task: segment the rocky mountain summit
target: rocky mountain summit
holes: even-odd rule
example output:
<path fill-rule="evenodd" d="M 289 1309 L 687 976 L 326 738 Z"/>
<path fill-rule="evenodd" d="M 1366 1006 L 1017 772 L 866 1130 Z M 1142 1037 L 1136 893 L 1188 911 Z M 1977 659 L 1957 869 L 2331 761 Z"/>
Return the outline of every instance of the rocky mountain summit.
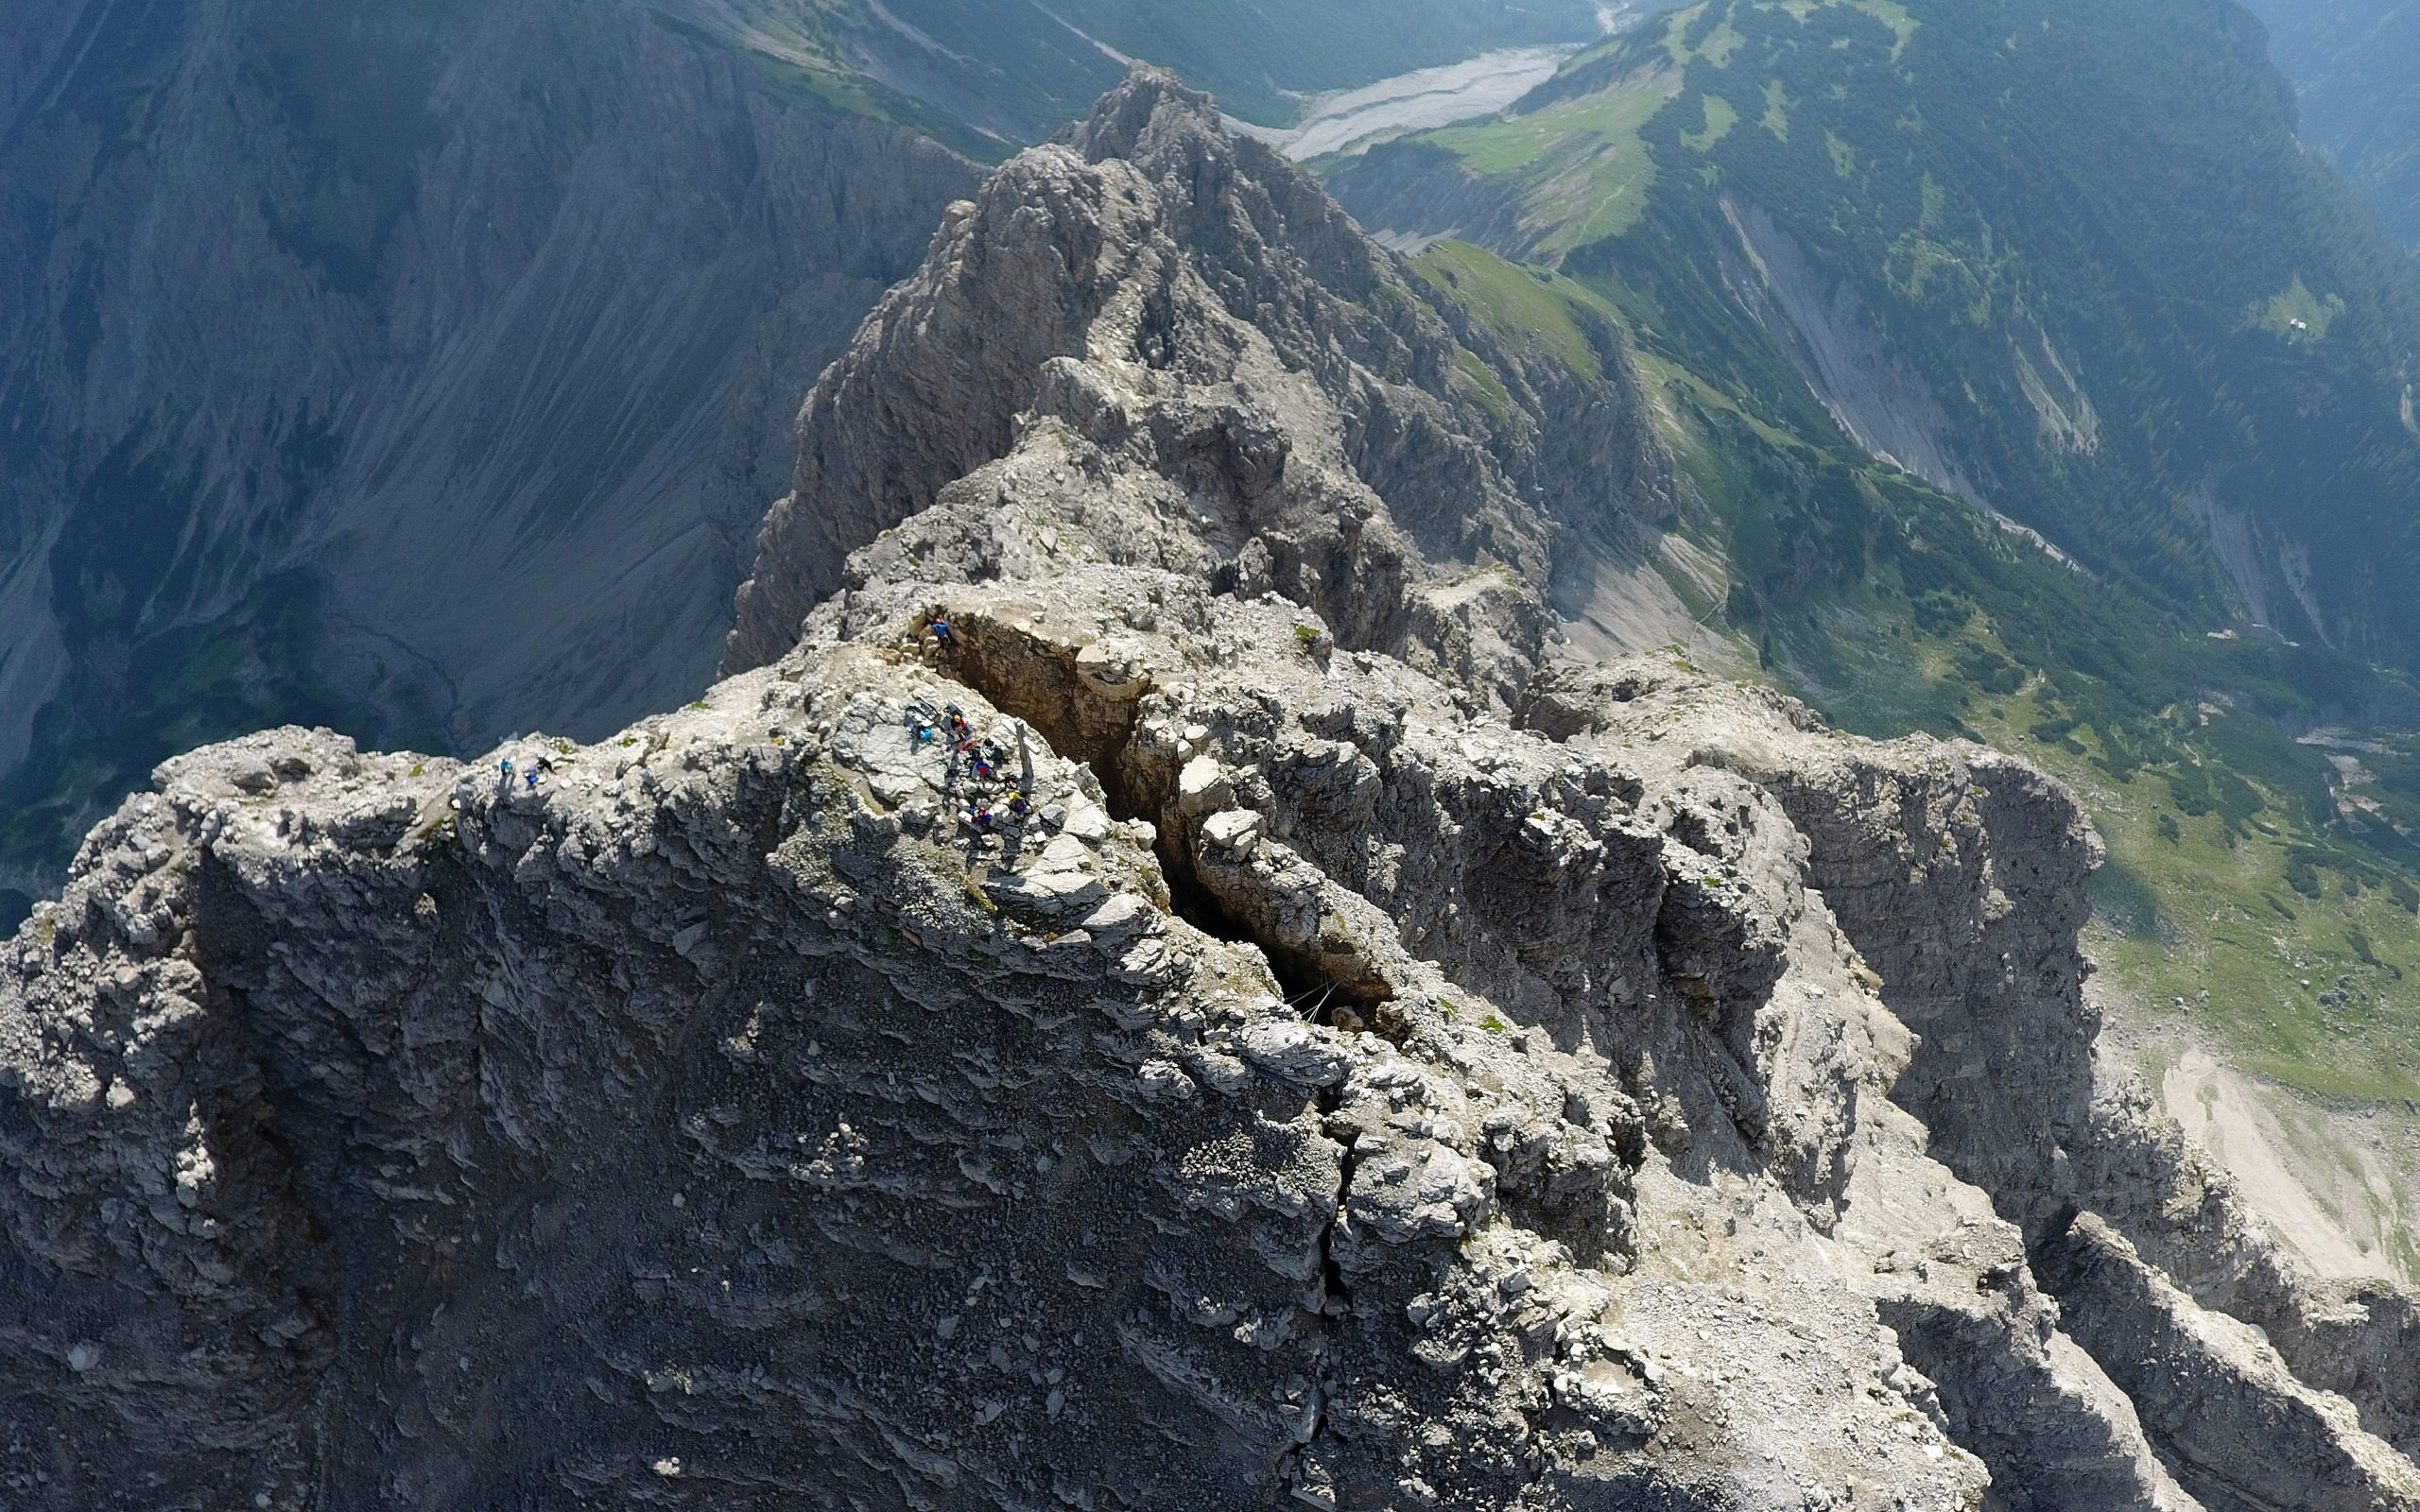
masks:
<path fill-rule="evenodd" d="M 1589 372 L 1533 346 L 1520 351 L 1409 276 L 1305 175 L 1261 143 L 1220 133 L 1207 98 L 1123 90 L 1057 143 L 1010 163 L 973 203 L 952 211 L 922 271 L 891 293 L 805 401 L 795 487 L 766 522 L 753 577 L 742 588 L 726 672 L 766 664 L 793 646 L 807 610 L 851 577 L 847 553 L 942 500 L 1055 493 L 1075 528 L 1012 545 L 991 534 L 940 573 L 922 557 L 946 546 L 914 531 L 855 570 L 855 577 L 1043 576 L 1102 562 L 1205 574 L 1246 597 L 1278 591 L 1323 616 L 1346 642 L 1455 669 L 1462 684 L 1500 699 L 1528 679 L 1548 633 L 1538 590 L 1551 582 L 1555 547 L 1573 531 L 1613 540 L 1676 507 L 1671 462 L 1656 439 L 1618 332 L 1608 320 L 1586 334 L 1600 357 Z"/>
<path fill-rule="evenodd" d="M 1849 740 L 1777 694 L 1709 681 L 1668 656 L 1593 665 L 1555 660 L 1548 597 L 1561 544 L 1684 507 L 1610 326 L 1591 375 L 1502 342 L 1399 266 L 1272 154 L 1222 134 L 1208 100 L 1139 71 L 1066 140 L 1018 157 L 963 206 L 807 402 L 794 492 L 769 522 L 723 683 L 594 747 L 530 736 L 474 763 L 364 752 L 326 731 L 278 730 L 178 758 L 87 841 L 68 888 L 0 954 L 0 1501 L 27 1507 L 1866 1508 L 2420 1507 L 2420 1377 L 2410 1297 L 2313 1286 L 2145 1100 L 2100 1073 L 2078 936 L 2098 842 L 2056 784 L 1979 747 Z"/>

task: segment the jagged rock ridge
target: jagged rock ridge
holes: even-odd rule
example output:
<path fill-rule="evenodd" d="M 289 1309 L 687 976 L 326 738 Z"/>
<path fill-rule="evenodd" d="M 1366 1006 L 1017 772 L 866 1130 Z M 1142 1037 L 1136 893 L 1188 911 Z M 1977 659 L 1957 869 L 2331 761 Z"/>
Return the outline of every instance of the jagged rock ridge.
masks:
<path fill-rule="evenodd" d="M 799 490 L 757 565 L 752 634 L 795 642 L 688 706 L 588 748 L 532 738 L 477 764 L 365 754 L 329 734 L 284 730 L 182 757 L 90 839 L 66 895 L 16 937 L 0 967 L 0 1384 L 12 1424 L 0 1486 L 30 1506 L 828 1505 L 859 1507 L 2051 1508 L 2412 1507 L 2420 1499 L 2396 1297 L 2320 1298 L 2187 1147 L 2124 1098 L 2097 1098 L 2077 929 L 2097 846 L 2069 799 L 2031 768 L 1973 747 L 1848 741 L 1775 695 L 1711 683 L 1665 660 L 1519 672 L 1544 634 L 1539 561 L 1559 517 L 1444 391 L 1386 378 L 1336 336 L 1290 350 L 1287 310 L 1351 320 L 1278 255 L 1250 320 L 1213 289 L 1201 227 L 1253 225 L 1249 167 L 1198 96 L 1141 73 L 1070 143 L 1011 164 L 817 390 Z M 1473 488 L 1474 536 L 1397 515 L 1356 452 L 1355 426 L 1416 412 Z M 955 705 L 1011 749 L 1038 819 L 985 840 L 956 823 L 970 774 L 909 728 L 918 705 Z M 1041 249 L 1091 246 L 1115 278 L 1001 284 L 1092 301 L 1014 304 L 1055 340 L 955 321 L 990 269 L 1051 267 Z M 1452 352 L 1409 306 L 1365 349 Z M 805 517 L 878 477 L 860 516 Z M 952 393 L 991 396 L 945 434 Z M 492 765 L 548 761 L 535 789 Z"/>
<path fill-rule="evenodd" d="M 1464 629 L 1451 655 L 1481 687 L 1515 686 L 1534 663 L 1547 628 L 1535 602 L 1564 532 L 1615 541 L 1673 509 L 1675 483 L 1615 328 L 1596 331 L 1605 374 L 1581 374 L 1536 352 L 1520 353 L 1404 272 L 1297 169 L 1259 142 L 1204 130 L 1207 97 L 1118 95 L 1056 144 L 1011 163 L 972 204 L 953 209 L 923 271 L 886 299 L 848 357 L 826 371 L 801 414 L 798 479 L 766 522 L 754 577 L 743 588 L 726 671 L 761 665 L 790 648 L 805 612 L 840 584 L 847 553 L 977 478 L 1012 449 L 1050 452 L 1082 489 L 1108 483 L 1166 527 L 1148 540 L 1099 541 L 1107 561 L 1205 564 L 1247 593 L 1280 591 L 1328 617 L 1351 643 L 1399 651 L 1442 641 L 1420 627 L 1454 618 Z"/>

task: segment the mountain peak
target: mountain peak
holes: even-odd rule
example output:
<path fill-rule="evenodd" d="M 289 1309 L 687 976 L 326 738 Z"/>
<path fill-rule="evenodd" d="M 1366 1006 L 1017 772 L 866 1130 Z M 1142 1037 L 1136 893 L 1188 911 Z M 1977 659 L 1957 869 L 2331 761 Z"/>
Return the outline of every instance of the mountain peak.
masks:
<path fill-rule="evenodd" d="M 1024 571 L 1067 571 L 1081 541 L 1096 560 L 1190 561 L 1204 579 L 1245 593 L 1280 593 L 1326 617 L 1348 644 L 1402 654 L 1509 701 L 1546 645 L 1553 542 L 1565 531 L 1613 532 L 1672 508 L 1672 472 L 1609 323 L 1597 333 L 1607 357 L 1585 370 L 1507 348 L 1453 299 L 1409 275 L 1309 180 L 1262 146 L 1225 132 L 1208 97 L 1139 66 L 1067 140 L 1019 155 L 947 221 L 921 272 L 893 291 L 809 397 L 800 419 L 800 467 L 791 493 L 769 516 L 726 664 L 735 672 L 773 661 L 796 644 L 806 611 L 863 571 L 847 558 L 905 521 L 1037 451 L 1066 450 L 1087 477 L 1184 504 L 1156 510 L 1150 538 L 1103 537 L 1062 498 L 1017 524 L 1023 539 L 1059 541 Z M 1003 507 L 967 527 L 989 540 L 1017 513 Z"/>
<path fill-rule="evenodd" d="M 805 403 L 791 493 L 768 518 L 722 683 L 596 744 L 519 735 L 475 760 L 369 753 L 330 730 L 276 730 L 173 759 L 89 839 L 66 889 L 0 950 L 0 1487 L 41 1509 L 544 1505 L 1441 1509 L 1456 1512 L 2420 1508 L 2412 1297 L 2312 1284 L 2213 1168 L 2100 1060 L 2080 934 L 2103 850 L 2073 796 L 2024 762 L 1962 744 L 1853 740 L 1775 690 L 1706 679 L 1679 649 L 1595 663 L 1548 656 L 1572 575 L 1619 558 L 1635 580 L 1685 567 L 1688 510 L 1611 306 L 1576 284 L 1454 244 L 1411 266 L 1172 76 L 1139 66 L 1080 125 L 961 199 Z M 1881 17 L 1828 9 L 1892 61 Z M 1819 520 L 1772 541 L 1811 557 Z"/>
<path fill-rule="evenodd" d="M 1167 70 L 1138 60 L 1130 62 L 1125 79 L 1098 101 L 1089 117 L 1063 129 L 1056 139 L 1074 146 L 1095 163 L 1110 158 L 1144 158 L 1174 141 L 1229 138 L 1215 97 L 1191 87 Z"/>

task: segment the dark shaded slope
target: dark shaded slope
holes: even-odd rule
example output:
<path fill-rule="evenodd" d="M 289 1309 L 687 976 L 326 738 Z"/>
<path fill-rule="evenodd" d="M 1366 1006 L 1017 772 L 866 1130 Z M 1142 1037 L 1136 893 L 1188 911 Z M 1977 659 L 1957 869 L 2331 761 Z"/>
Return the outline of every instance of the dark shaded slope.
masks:
<path fill-rule="evenodd" d="M 161 759 L 192 743 L 296 718 L 444 747 L 532 725 L 598 731 L 703 681 L 735 571 L 717 534 L 744 541 L 780 476 L 796 397 L 885 285 L 914 264 L 942 204 L 976 182 L 975 167 L 908 130 L 839 113 L 732 51 L 659 24 L 642 8 L 541 0 L 433 0 L 406 6 L 83 7 L 42 1 L 12 14 L 9 123 L 0 144 L 0 890 L 45 892 L 78 833 Z"/>
<path fill-rule="evenodd" d="M 2297 88 L 2303 138 L 2342 170 L 2368 198 L 2385 229 L 2408 250 L 2420 253 L 2420 9 L 2397 0 L 2247 0 L 2268 27 L 2273 57 Z"/>
<path fill-rule="evenodd" d="M 1305 7 L 860 5 L 854 0 L 402 0 L 392 5 L 26 0 L 0 35 L 0 921 L 52 887 L 77 834 L 164 757 L 192 744 L 293 718 L 441 748 L 534 726 L 591 732 L 693 692 L 708 675 L 764 507 L 787 485 L 797 401 L 885 287 L 913 266 L 944 206 L 978 182 L 972 161 L 1049 133 L 1117 76 L 1116 51 L 1149 52 L 1232 91 L 1247 112 L 1283 118 L 1293 96 L 1496 44 L 1587 36 L 1591 7 L 1426 1 L 1410 9 L 1339 0 Z"/>

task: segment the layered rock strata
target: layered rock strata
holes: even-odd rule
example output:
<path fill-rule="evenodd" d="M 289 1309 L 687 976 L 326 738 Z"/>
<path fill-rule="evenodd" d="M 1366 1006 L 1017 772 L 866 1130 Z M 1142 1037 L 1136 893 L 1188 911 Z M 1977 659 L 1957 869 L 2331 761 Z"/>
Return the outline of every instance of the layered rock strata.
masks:
<path fill-rule="evenodd" d="M 2093 1091 L 2095 1032 L 2075 937 L 2097 847 L 2070 799 L 2034 771 L 1975 747 L 1847 740 L 1775 694 L 1710 682 L 1668 659 L 1534 671 L 1558 504 L 1525 486 L 1519 429 L 1477 431 L 1456 393 L 1386 376 L 1458 316 L 1426 303 L 1365 326 L 1255 219 L 1248 164 L 1198 95 L 1138 74 L 1071 143 L 1011 163 L 817 389 L 799 493 L 768 533 L 737 655 L 765 663 L 594 747 L 531 737 L 474 763 L 369 754 L 328 733 L 287 730 L 181 757 L 89 840 L 69 887 L 0 956 L 0 1487 L 37 1507 L 696 1506 L 1616 1509 L 2414 1507 L 2420 1478 L 2397 1448 L 2411 1366 L 2231 1319 L 2227 1297 L 2310 1296 L 2201 1170 L 2173 1131 Z M 988 270 L 1048 268 L 1065 247 L 1091 249 L 1048 342 L 957 319 Z M 1367 440 L 1387 424 L 1464 471 L 1472 528 L 1394 507 Z M 1215 281 L 1210 227 L 1261 227 L 1253 318 Z M 956 708 L 1010 768 L 998 784 L 917 726 Z M 942 434 L 954 382 L 1011 408 L 991 431 Z M 1604 507 L 1651 506 L 1666 474 L 1644 454 Z M 1400 275 L 1321 219 L 1382 305 Z M 1013 786 L 1034 801 L 1025 823 L 963 821 Z"/>

